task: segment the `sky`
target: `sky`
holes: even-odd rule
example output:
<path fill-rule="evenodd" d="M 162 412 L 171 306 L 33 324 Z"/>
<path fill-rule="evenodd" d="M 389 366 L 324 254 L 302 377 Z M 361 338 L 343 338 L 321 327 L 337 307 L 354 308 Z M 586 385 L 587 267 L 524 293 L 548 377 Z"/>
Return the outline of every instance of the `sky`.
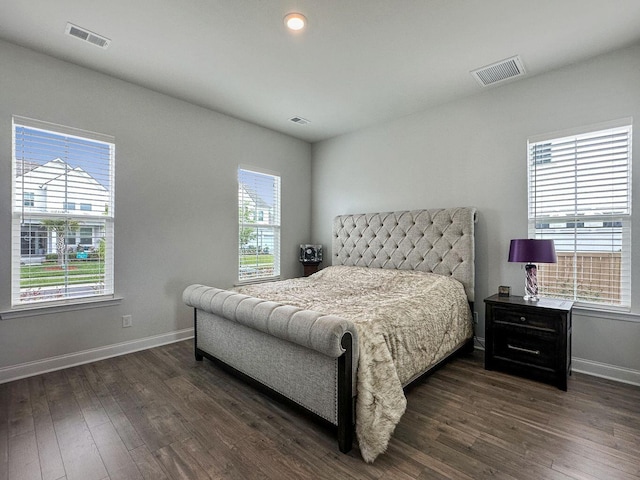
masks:
<path fill-rule="evenodd" d="M 238 169 L 238 182 L 246 185 L 249 189 L 258 194 L 263 201 L 272 207 L 277 204 L 276 197 L 278 190 L 276 183 L 277 179 L 274 175 L 264 174 L 243 169 Z"/>
<path fill-rule="evenodd" d="M 106 188 L 110 188 L 109 156 L 113 145 L 97 141 L 16 125 L 14 145 L 16 160 L 44 164 L 57 158 L 61 159 L 73 168 L 80 167 Z"/>

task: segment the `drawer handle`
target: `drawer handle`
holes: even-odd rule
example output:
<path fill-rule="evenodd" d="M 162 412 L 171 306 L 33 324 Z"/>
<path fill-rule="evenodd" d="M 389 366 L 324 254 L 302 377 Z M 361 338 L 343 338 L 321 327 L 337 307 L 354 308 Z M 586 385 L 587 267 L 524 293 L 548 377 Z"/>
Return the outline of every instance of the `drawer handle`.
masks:
<path fill-rule="evenodd" d="M 528 353 L 536 355 L 540 355 L 540 350 L 533 350 L 525 348 L 514 346 L 510 344 L 507 344 L 507 347 L 512 350 Z"/>
<path fill-rule="evenodd" d="M 520 318 L 521 323 L 522 322 L 526 322 L 526 317 L 522 316 Z"/>

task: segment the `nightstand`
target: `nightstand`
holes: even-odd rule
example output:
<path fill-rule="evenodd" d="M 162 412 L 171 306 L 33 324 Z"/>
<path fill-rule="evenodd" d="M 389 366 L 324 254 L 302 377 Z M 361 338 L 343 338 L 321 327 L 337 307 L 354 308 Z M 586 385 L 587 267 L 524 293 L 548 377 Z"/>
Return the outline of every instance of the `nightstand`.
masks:
<path fill-rule="evenodd" d="M 573 301 L 543 298 L 535 302 L 525 300 L 517 296 L 502 297 L 494 295 L 484 300 L 486 309 L 485 322 L 485 369 L 490 370 L 498 370 L 525 376 L 550 383 L 565 391 L 567 390 L 567 379 L 571 372 L 571 346 Z"/>
<path fill-rule="evenodd" d="M 319 270 L 319 266 L 320 262 L 302 262 L 303 268 L 303 276 L 306 277 L 311 275 Z"/>

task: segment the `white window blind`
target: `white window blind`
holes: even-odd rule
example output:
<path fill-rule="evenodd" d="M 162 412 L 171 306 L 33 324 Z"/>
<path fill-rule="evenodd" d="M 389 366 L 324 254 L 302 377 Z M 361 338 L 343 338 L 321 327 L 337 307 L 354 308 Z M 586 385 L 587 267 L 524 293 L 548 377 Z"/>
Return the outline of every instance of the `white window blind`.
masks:
<path fill-rule="evenodd" d="M 113 137 L 25 118 L 13 116 L 12 233 L 12 306 L 22 306 L 38 303 L 72 303 L 92 297 L 110 295 L 114 292 L 113 264 L 114 180 L 115 145 Z"/>
<path fill-rule="evenodd" d="M 239 269 L 238 274 L 239 282 L 274 278 L 280 276 L 280 176 L 239 168 L 238 173 L 238 206 L 239 228 Z"/>
<path fill-rule="evenodd" d="M 631 284 L 631 142 L 632 128 L 630 123 L 598 130 L 528 142 L 529 238 L 554 239 L 559 263 L 541 265 L 538 274 L 541 295 L 569 299 L 584 303 L 628 308 L 630 304 Z"/>

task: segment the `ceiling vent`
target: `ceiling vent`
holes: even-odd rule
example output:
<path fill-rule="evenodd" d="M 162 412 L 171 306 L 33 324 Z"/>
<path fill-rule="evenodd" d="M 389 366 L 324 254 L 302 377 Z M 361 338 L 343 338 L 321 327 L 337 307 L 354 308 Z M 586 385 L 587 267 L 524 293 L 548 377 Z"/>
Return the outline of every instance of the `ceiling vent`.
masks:
<path fill-rule="evenodd" d="M 525 75 L 525 69 L 519 56 L 512 57 L 478 69 L 474 70 L 470 72 L 477 81 L 483 86 L 487 86 L 520 76 Z"/>
<path fill-rule="evenodd" d="M 107 49 L 111 41 L 105 37 L 99 35 L 89 31 L 81 27 L 74 25 L 70 23 L 67 23 L 65 33 L 69 35 L 90 43 L 103 49 Z"/>
<path fill-rule="evenodd" d="M 289 119 L 291 122 L 301 125 L 306 125 L 310 123 L 310 121 L 301 117 L 296 116 Z"/>

